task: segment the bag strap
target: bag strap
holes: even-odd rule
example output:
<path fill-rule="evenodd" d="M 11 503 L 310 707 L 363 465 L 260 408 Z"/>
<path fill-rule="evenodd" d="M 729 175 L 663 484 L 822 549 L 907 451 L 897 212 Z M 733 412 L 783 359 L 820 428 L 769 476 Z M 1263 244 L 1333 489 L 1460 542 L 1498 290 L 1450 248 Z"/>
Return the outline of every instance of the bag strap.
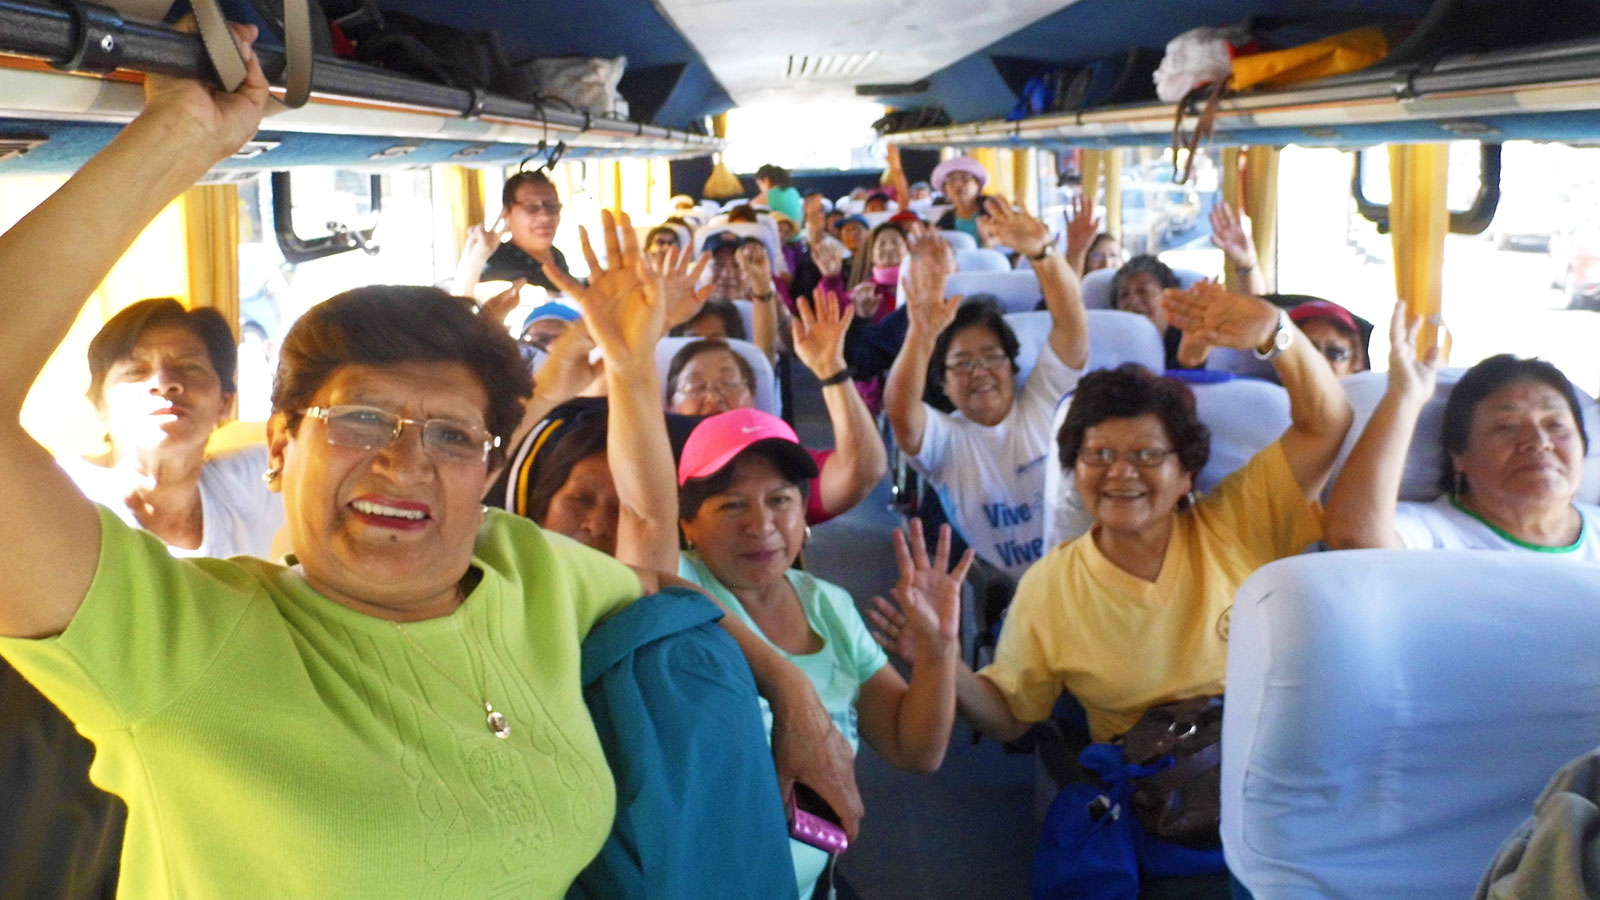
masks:
<path fill-rule="evenodd" d="M 1190 780 L 1203 771 L 1220 765 L 1221 748 L 1219 743 L 1213 743 L 1201 749 L 1185 760 L 1172 767 L 1151 775 L 1134 779 L 1136 791 L 1158 794 L 1165 794 Z"/>
<path fill-rule="evenodd" d="M 1172 136 L 1172 147 L 1174 172 L 1172 180 L 1174 184 L 1186 184 L 1192 176 L 1195 156 L 1200 144 L 1211 137 L 1221 98 L 1231 80 L 1230 75 L 1216 82 L 1198 86 L 1177 103 Z M 1202 93 L 1210 92 L 1200 112 L 1195 130 L 1187 140 L 1182 139 L 1182 130 L 1185 108 Z M 1180 147 L 1188 151 L 1187 159 L 1180 178 L 1177 166 Z"/>
<path fill-rule="evenodd" d="M 289 108 L 301 107 L 309 100 L 313 63 L 308 0 L 283 0 L 283 11 L 285 58 L 285 92 L 282 103 Z M 217 0 L 193 0 L 192 6 L 203 45 L 224 89 L 231 92 L 236 90 L 246 77 L 247 68 L 223 13 Z"/>

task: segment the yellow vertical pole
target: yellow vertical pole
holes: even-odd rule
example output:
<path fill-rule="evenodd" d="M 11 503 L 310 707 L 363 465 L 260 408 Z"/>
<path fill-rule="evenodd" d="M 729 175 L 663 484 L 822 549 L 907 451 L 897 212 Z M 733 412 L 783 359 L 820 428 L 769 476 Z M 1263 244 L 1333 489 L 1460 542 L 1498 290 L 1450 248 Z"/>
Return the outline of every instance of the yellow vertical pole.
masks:
<path fill-rule="evenodd" d="M 1012 190 L 1011 199 L 1014 206 L 1025 210 L 1034 215 L 1038 213 L 1037 193 L 1033 176 L 1034 169 L 1032 156 L 1033 151 L 1029 149 L 1015 149 L 1009 153 L 1012 176 Z"/>
<path fill-rule="evenodd" d="M 198 185 L 182 194 L 189 308 L 208 306 L 216 308 L 237 332 L 240 312 L 238 194 L 237 185 Z"/>
<path fill-rule="evenodd" d="M 1098 203 L 1102 195 L 1100 184 L 1100 179 L 1106 151 L 1094 149 L 1085 149 L 1080 151 L 1080 169 L 1081 189 L 1091 205 Z"/>
<path fill-rule="evenodd" d="M 1446 200 L 1448 165 L 1448 146 L 1441 144 L 1412 144 L 1390 146 L 1391 203 L 1390 221 L 1397 295 L 1405 301 L 1412 313 L 1423 317 L 1424 323 L 1419 333 L 1419 354 L 1438 341 L 1437 317 L 1442 310 L 1442 268 L 1445 238 L 1449 222 Z"/>
<path fill-rule="evenodd" d="M 1279 149 L 1274 147 L 1251 147 L 1246 152 L 1244 199 L 1243 209 L 1251 220 L 1251 234 L 1265 282 L 1269 291 L 1276 288 L 1275 266 L 1278 210 L 1278 189 Z"/>
<path fill-rule="evenodd" d="M 1009 168 L 1003 168 L 1000 164 L 998 151 L 992 148 L 976 148 L 970 151 L 969 155 L 980 163 L 991 176 L 990 182 L 985 193 L 1004 197 L 1011 195 L 1010 176 Z"/>
<path fill-rule="evenodd" d="M 1106 219 L 1104 225 L 1105 231 L 1110 234 L 1121 244 L 1122 238 L 1122 192 L 1120 180 L 1123 167 L 1123 152 L 1116 149 L 1106 151 L 1104 170 Z"/>

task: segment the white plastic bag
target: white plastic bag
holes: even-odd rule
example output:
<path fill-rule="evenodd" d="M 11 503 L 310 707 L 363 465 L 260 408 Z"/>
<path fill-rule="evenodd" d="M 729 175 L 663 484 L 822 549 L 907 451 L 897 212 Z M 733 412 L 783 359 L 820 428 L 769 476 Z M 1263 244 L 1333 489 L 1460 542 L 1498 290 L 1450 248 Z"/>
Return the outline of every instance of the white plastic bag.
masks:
<path fill-rule="evenodd" d="M 582 112 L 626 118 L 628 111 L 627 104 L 617 90 L 626 66 L 626 56 L 612 58 L 564 57 L 533 60 L 525 64 L 543 96 L 557 99 Z"/>
<path fill-rule="evenodd" d="M 1203 26 L 1180 34 L 1167 44 L 1165 54 L 1153 77 L 1158 98 L 1166 102 L 1176 103 L 1195 87 L 1203 83 L 1220 81 L 1231 74 L 1232 68 L 1228 47 L 1229 43 L 1240 44 L 1248 41 L 1248 33 L 1241 25 L 1221 27 Z"/>

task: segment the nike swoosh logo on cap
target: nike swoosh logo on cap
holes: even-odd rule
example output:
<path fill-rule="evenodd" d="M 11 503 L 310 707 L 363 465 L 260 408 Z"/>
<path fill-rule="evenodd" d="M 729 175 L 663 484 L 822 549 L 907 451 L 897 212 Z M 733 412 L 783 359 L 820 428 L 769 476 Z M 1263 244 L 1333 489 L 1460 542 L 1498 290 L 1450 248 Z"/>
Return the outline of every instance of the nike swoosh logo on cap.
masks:
<path fill-rule="evenodd" d="M 762 430 L 758 427 L 742 426 L 740 430 L 743 433 L 752 433 Z"/>

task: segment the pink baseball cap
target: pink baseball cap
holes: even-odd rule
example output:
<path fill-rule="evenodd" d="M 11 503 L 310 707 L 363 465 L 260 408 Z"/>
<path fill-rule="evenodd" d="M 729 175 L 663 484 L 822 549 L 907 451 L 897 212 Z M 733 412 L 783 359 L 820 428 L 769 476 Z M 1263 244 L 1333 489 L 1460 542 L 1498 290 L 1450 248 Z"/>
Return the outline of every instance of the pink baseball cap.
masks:
<path fill-rule="evenodd" d="M 1328 319 L 1348 329 L 1351 333 L 1359 338 L 1361 331 L 1350 312 L 1338 304 L 1322 300 L 1302 302 L 1289 311 L 1289 318 L 1297 324 L 1316 318 Z"/>
<path fill-rule="evenodd" d="M 683 447 L 678 466 L 678 482 L 680 486 L 691 480 L 713 476 L 730 464 L 743 452 L 758 445 L 771 454 L 781 470 L 788 476 L 800 476 L 808 480 L 818 476 L 815 459 L 800 445 L 795 431 L 781 419 L 754 408 L 738 408 L 705 418 L 693 429 Z"/>

